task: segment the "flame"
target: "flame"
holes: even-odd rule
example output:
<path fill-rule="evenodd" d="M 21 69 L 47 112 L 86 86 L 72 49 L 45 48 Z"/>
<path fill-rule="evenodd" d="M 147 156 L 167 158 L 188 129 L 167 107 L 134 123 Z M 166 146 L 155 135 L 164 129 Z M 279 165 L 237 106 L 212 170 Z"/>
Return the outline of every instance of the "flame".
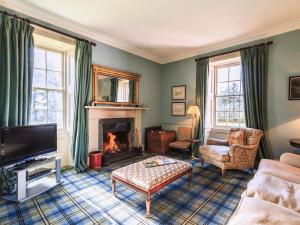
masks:
<path fill-rule="evenodd" d="M 104 146 L 104 151 L 114 152 L 119 151 L 120 151 L 119 147 L 116 141 L 116 137 L 118 137 L 112 133 L 109 133 L 107 134 L 108 140 L 107 144 L 106 142 Z"/>

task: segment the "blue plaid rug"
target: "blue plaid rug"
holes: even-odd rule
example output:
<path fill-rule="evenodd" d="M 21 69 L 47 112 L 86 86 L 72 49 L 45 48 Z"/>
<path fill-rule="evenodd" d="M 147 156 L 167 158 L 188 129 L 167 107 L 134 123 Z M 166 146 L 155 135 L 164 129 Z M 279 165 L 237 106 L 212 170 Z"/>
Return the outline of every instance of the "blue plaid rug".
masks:
<path fill-rule="evenodd" d="M 151 218 L 145 218 L 145 197 L 133 190 L 127 187 L 117 183 L 116 194 L 115 198 L 111 193 L 111 182 L 110 177 L 112 168 L 104 168 L 99 172 L 91 170 L 85 173 L 78 174 L 71 170 L 64 170 L 63 175 L 64 183 L 48 192 L 25 202 L 18 204 L 0 200 L 0 225 L 25 224 L 127 224 L 131 225 L 140 224 L 226 224 L 226 223 L 239 202 L 240 196 L 246 187 L 247 183 L 252 176 L 246 172 L 238 171 L 228 171 L 224 178 L 221 177 L 219 169 L 213 166 L 204 164 L 203 168 L 199 163 L 193 161 L 193 178 L 191 187 L 188 184 L 187 176 L 179 179 L 163 189 L 153 197 L 152 214 Z"/>

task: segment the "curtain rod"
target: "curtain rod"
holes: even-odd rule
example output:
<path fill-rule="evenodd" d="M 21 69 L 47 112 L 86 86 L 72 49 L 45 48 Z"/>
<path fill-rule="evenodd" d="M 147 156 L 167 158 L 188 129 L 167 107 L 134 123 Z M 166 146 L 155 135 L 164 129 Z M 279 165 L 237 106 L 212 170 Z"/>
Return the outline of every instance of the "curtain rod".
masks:
<path fill-rule="evenodd" d="M 269 45 L 273 44 L 273 41 L 270 41 L 268 42 L 255 45 L 242 48 L 235 50 L 228 51 L 223 53 L 221 53 L 209 56 L 202 57 L 195 59 L 196 62 L 202 60 L 200 59 L 205 59 L 214 57 L 227 54 L 243 50 L 248 49 L 254 47 L 256 47 L 264 45 Z"/>
<path fill-rule="evenodd" d="M 48 27 L 39 23 L 32 21 L 27 18 L 25 18 L 18 16 L 15 14 L 8 13 L 7 11 L 1 11 L 0 9 L 0 13 L 13 17 L 17 19 L 25 21 L 29 23 L 43 28 L 60 34 L 63 35 L 70 37 L 74 39 L 84 41 L 92 45 L 92 46 L 96 46 L 96 43 L 88 41 L 88 40 L 71 35 L 55 29 L 53 28 Z"/>

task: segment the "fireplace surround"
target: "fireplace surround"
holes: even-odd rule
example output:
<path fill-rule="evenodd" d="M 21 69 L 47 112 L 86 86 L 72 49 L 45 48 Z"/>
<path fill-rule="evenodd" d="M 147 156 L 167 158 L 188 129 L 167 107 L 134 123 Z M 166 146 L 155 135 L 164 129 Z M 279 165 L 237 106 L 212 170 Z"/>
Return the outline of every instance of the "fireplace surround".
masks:
<path fill-rule="evenodd" d="M 85 106 L 88 111 L 89 120 L 89 152 L 103 150 L 100 145 L 100 131 L 99 124 L 101 120 L 105 121 L 107 119 L 112 121 L 117 119 L 121 119 L 121 120 L 125 119 L 130 121 L 131 126 L 130 130 L 135 132 L 137 141 L 135 141 L 139 148 L 135 147 L 129 151 L 125 153 L 118 151 L 116 151 L 112 158 L 108 154 L 104 154 L 103 161 L 105 166 L 109 163 L 142 154 L 142 148 L 141 141 L 143 137 L 142 136 L 141 128 L 142 114 L 143 111 L 149 108 L 129 107 L 124 107 L 102 106 Z"/>

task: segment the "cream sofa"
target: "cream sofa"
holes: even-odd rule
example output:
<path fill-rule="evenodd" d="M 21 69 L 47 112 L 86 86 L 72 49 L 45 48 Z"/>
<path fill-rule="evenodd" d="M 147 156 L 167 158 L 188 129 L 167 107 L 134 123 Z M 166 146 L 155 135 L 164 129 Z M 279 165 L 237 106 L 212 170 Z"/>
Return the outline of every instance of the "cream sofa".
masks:
<path fill-rule="evenodd" d="M 280 158 L 280 162 L 272 160 L 262 160 L 254 177 L 248 184 L 247 188 L 243 194 L 239 204 L 236 210 L 227 224 L 232 225 L 269 224 L 300 225 L 300 156 L 290 153 L 284 153 Z"/>

